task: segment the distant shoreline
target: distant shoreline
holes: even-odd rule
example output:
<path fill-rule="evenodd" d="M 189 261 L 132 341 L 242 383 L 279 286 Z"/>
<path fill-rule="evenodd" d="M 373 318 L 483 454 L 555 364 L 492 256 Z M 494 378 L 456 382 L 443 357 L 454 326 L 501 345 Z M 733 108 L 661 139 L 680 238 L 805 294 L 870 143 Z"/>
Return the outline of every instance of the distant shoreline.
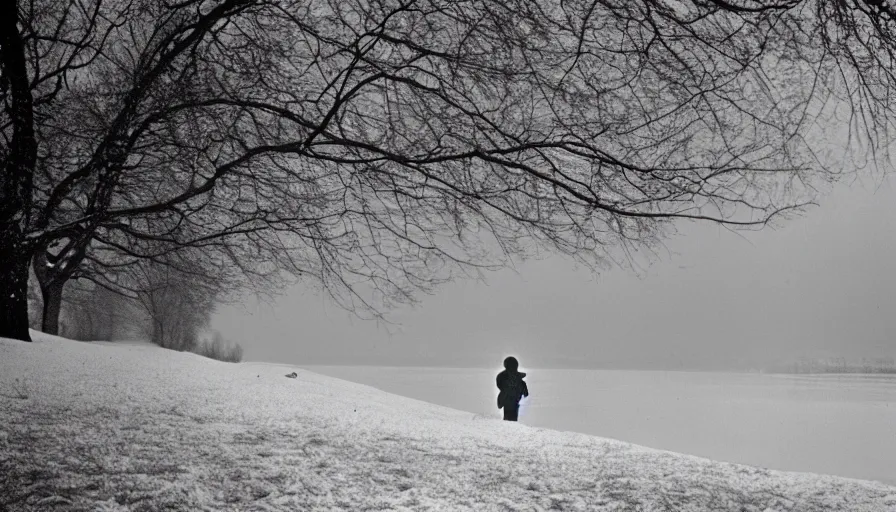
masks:
<path fill-rule="evenodd" d="M 840 374 L 845 375 L 864 374 L 868 375 L 881 374 L 896 374 L 896 361 L 892 358 L 881 358 L 870 360 L 863 360 L 859 362 L 849 362 L 841 358 L 820 360 L 809 360 L 799 361 L 783 365 L 776 365 L 765 370 L 766 373 L 787 374 Z"/>

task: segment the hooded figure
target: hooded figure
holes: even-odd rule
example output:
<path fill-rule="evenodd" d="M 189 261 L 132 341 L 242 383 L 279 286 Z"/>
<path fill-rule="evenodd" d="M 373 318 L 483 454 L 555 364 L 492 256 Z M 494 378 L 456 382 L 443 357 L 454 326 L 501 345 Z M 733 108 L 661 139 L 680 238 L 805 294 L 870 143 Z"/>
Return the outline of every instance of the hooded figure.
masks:
<path fill-rule="evenodd" d="M 518 372 L 518 361 L 512 355 L 504 360 L 504 370 L 497 375 L 496 384 L 500 391 L 497 401 L 498 409 L 503 408 L 504 412 L 504 420 L 511 421 L 517 421 L 519 408 L 519 403 L 522 397 L 528 397 L 529 394 L 527 385 L 523 379 L 527 374 Z"/>

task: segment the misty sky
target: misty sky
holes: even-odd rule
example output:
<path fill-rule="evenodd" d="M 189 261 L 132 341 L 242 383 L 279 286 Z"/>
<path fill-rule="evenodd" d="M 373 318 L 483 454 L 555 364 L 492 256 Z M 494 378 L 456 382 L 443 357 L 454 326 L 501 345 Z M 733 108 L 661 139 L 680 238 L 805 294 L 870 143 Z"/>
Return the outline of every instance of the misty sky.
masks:
<path fill-rule="evenodd" d="M 527 368 L 570 367 L 665 369 L 745 369 L 807 357 L 844 356 L 848 358 L 896 356 L 896 181 L 877 179 L 838 187 L 800 218 L 789 221 L 783 227 L 738 235 L 711 224 L 680 223 L 680 234 L 666 243 L 668 251 L 639 274 L 617 267 L 596 276 L 560 257 L 523 263 L 515 269 L 488 274 L 487 283 L 464 281 L 449 284 L 432 296 L 423 296 L 419 306 L 394 311 L 390 317 L 401 325 L 388 327 L 352 317 L 315 292 L 298 286 L 272 305 L 245 304 L 221 309 L 212 325 L 245 347 L 245 359 L 301 364 L 353 364 L 494 367 L 507 354 L 515 354 Z"/>

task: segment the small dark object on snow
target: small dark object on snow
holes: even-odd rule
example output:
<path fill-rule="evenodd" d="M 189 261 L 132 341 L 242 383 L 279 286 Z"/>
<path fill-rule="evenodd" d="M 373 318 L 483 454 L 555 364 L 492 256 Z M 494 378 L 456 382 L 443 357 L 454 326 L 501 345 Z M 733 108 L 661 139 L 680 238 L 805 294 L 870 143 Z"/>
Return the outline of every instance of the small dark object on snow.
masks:
<path fill-rule="evenodd" d="M 504 420 L 509 421 L 518 421 L 519 402 L 522 397 L 528 397 L 529 393 L 527 385 L 523 379 L 527 373 L 518 372 L 518 361 L 513 356 L 505 358 L 504 363 L 505 370 L 498 374 L 496 380 L 496 384 L 500 391 L 497 401 L 498 408 L 504 408 Z"/>
<path fill-rule="evenodd" d="M 296 372 L 292 372 L 292 373 L 285 375 L 288 378 L 297 378 L 297 374 Z"/>

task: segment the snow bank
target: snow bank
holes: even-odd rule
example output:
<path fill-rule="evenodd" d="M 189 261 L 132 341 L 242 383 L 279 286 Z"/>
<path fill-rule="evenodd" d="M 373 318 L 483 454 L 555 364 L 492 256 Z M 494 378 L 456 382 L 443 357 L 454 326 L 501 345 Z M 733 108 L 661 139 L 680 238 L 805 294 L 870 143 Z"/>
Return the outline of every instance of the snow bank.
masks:
<path fill-rule="evenodd" d="M 503 510 L 696 511 L 896 511 L 896 488 L 879 483 L 808 474 L 779 472 L 655 450 L 591 436 L 538 429 L 432 405 L 291 367 L 259 363 L 228 364 L 146 345 L 81 343 L 35 333 L 33 344 L 0 339 L 0 502 L 13 510 Z M 293 370 L 299 374 L 295 380 L 283 376 Z"/>

